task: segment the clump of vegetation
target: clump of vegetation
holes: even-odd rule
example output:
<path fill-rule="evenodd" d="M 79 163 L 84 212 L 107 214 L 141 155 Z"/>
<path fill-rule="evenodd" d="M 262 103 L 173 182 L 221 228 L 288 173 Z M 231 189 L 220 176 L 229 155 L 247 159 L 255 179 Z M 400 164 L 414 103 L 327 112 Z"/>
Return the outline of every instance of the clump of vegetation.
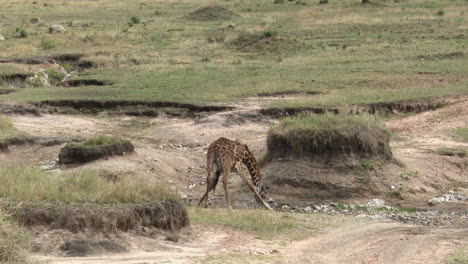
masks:
<path fill-rule="evenodd" d="M 411 170 L 408 170 L 410 171 L 406 171 L 400 174 L 400 177 L 406 180 L 408 180 L 412 178 L 414 178 L 418 176 L 418 171 L 414 170 L 415 171 Z"/>
<path fill-rule="evenodd" d="M 32 137 L 28 134 L 24 132 L 19 131 L 14 127 L 13 123 L 8 117 L 1 115 L 0 116 L 0 151 L 3 150 L 7 150 L 9 144 L 17 144 L 24 143 L 32 141 Z"/>
<path fill-rule="evenodd" d="M 315 156 L 326 157 L 330 155 L 345 155 L 352 154 L 362 157 L 369 157 L 376 156 L 391 160 L 392 156 L 389 143 L 390 137 L 390 132 L 386 129 L 381 121 L 374 116 L 365 114 L 361 115 L 348 115 L 327 113 L 322 115 L 303 115 L 282 120 L 280 124 L 275 126 L 270 129 L 267 140 L 268 154 L 269 158 L 283 157 L 286 155 L 291 155 L 297 157 L 308 156 Z"/>
<path fill-rule="evenodd" d="M 448 147 L 441 147 L 443 148 L 439 148 L 437 152 L 438 152 L 439 155 L 448 156 L 456 156 L 463 157 L 468 156 L 468 148 L 464 147 L 452 147 L 454 148 Z"/>
<path fill-rule="evenodd" d="M 16 27 L 16 33 L 18 37 L 23 38 L 27 38 L 28 36 L 28 32 L 23 28 L 18 27 L 17 29 Z"/>
<path fill-rule="evenodd" d="M 438 10 L 436 14 L 438 16 L 443 16 L 444 14 L 444 10 Z"/>
<path fill-rule="evenodd" d="M 328 4 L 328 0 L 320 0 L 319 3 L 320 4 Z"/>
<path fill-rule="evenodd" d="M 209 62 L 210 60 L 210 58 L 206 56 L 202 57 L 202 60 L 200 61 L 205 62 Z"/>
<path fill-rule="evenodd" d="M 0 208 L 0 263 L 20 264 L 21 263 L 33 263 L 28 260 L 27 256 L 27 252 L 29 247 L 29 238 L 25 230 L 21 227 L 14 223 L 12 219 L 4 212 Z"/>
<path fill-rule="evenodd" d="M 137 16 L 132 16 L 130 19 L 130 21 L 134 24 L 139 24 L 141 21 L 139 17 Z"/>
<path fill-rule="evenodd" d="M 124 175 L 110 179 L 106 175 L 102 175 L 98 172 L 88 171 L 65 173 L 58 177 L 49 173 L 33 167 L 28 167 L 10 164 L 0 166 L 0 197 L 5 197 L 13 201 L 30 201 L 37 202 L 41 201 L 74 202 L 82 202 L 106 204 L 113 203 L 130 203 L 157 202 L 169 199 L 175 200 L 179 199 L 176 193 L 172 191 L 163 184 L 154 180 L 138 175 Z"/>
<path fill-rule="evenodd" d="M 285 0 L 274 0 L 274 2 L 272 3 L 276 4 L 280 4 L 285 3 Z"/>
<path fill-rule="evenodd" d="M 115 155 L 123 155 L 124 153 L 133 152 L 134 148 L 133 144 L 128 140 L 122 139 L 117 137 L 101 135 L 102 136 L 96 136 L 82 142 L 76 143 L 71 143 L 62 148 L 59 155 L 59 163 L 63 164 L 76 163 L 82 163 L 87 162 L 98 159 L 103 157 Z"/>
<path fill-rule="evenodd" d="M 50 50 L 55 48 L 56 46 L 56 45 L 55 41 L 54 41 L 50 39 L 42 39 L 41 42 L 40 46 L 45 50 Z"/>
<path fill-rule="evenodd" d="M 51 85 L 56 85 L 60 83 L 62 81 L 66 74 L 64 73 L 53 70 L 49 70 L 47 71 L 48 77 L 48 79 Z"/>
<path fill-rule="evenodd" d="M 274 36 L 275 34 L 276 36 L 276 32 L 271 30 L 267 30 L 263 32 L 264 37 L 270 38 Z"/>

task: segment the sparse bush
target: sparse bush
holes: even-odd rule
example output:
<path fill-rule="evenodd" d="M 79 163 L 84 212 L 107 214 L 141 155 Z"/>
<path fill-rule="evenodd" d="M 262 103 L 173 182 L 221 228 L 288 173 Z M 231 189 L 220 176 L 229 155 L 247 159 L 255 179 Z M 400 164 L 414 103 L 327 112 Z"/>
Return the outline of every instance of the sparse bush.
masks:
<path fill-rule="evenodd" d="M 43 49 L 46 50 L 50 50 L 56 47 L 56 45 L 54 41 L 50 39 L 42 39 L 40 44 Z"/>
<path fill-rule="evenodd" d="M 210 61 L 209 57 L 205 57 L 207 56 L 203 57 L 201 61 L 204 62 L 209 62 Z"/>
<path fill-rule="evenodd" d="M 281 123 L 271 128 L 269 132 L 267 140 L 268 154 L 270 158 L 283 157 L 286 155 L 291 155 L 297 157 L 307 155 L 323 157 L 341 155 L 355 154 L 360 157 L 366 157 L 379 156 L 390 160 L 392 156 L 389 143 L 390 139 L 390 133 L 376 117 L 367 114 L 359 115 L 350 115 L 326 113 L 322 115 L 303 115 L 296 117 L 283 119 Z"/>
<path fill-rule="evenodd" d="M 232 63 L 232 64 L 237 65 L 238 65 L 242 64 L 242 60 L 238 59 L 234 59 Z"/>
<path fill-rule="evenodd" d="M 34 24 L 38 22 L 40 20 L 37 18 L 31 18 L 30 21 L 30 23 Z"/>
<path fill-rule="evenodd" d="M 285 0 L 274 0 L 274 4 L 280 4 L 285 3 Z"/>
<path fill-rule="evenodd" d="M 320 4 L 328 4 L 329 1 L 327 0 L 320 0 L 319 3 Z"/>
<path fill-rule="evenodd" d="M 444 14 L 444 10 L 438 10 L 436 14 L 438 16 L 443 16 Z"/>
<path fill-rule="evenodd" d="M 140 18 L 137 16 L 132 16 L 130 20 L 133 24 L 139 24 L 140 22 Z"/>

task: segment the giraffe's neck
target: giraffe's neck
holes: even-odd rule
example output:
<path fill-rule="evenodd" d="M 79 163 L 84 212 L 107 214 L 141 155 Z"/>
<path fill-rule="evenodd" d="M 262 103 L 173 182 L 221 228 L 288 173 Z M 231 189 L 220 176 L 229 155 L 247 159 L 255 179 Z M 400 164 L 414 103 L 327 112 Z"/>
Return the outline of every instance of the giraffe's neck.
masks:
<path fill-rule="evenodd" d="M 257 162 L 256 161 L 254 157 L 253 157 L 250 152 L 248 156 L 245 160 L 244 158 L 244 163 L 246 166 L 248 170 L 250 175 L 251 175 L 251 179 L 254 186 L 259 187 L 259 184 L 261 184 L 261 177 Z"/>

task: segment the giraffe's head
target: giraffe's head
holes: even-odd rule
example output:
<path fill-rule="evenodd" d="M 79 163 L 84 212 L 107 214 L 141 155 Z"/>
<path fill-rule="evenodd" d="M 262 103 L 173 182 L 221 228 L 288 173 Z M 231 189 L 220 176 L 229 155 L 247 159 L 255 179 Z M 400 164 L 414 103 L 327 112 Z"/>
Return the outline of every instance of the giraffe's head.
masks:
<path fill-rule="evenodd" d="M 266 192 L 263 184 L 259 184 L 259 187 L 258 185 L 257 190 L 262 198 L 262 199 L 266 199 Z"/>

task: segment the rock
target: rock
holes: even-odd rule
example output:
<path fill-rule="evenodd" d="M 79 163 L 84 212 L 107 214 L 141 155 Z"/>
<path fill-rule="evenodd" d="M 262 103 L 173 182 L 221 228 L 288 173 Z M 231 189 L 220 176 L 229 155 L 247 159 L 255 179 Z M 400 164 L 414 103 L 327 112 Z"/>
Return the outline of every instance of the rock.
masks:
<path fill-rule="evenodd" d="M 268 203 L 273 203 L 274 201 L 274 199 L 270 198 L 268 199 Z"/>
<path fill-rule="evenodd" d="M 366 204 L 370 207 L 380 207 L 385 205 L 385 201 L 381 199 L 373 199 Z"/>
<path fill-rule="evenodd" d="M 281 208 L 284 210 L 288 210 L 289 208 L 289 206 L 287 205 L 283 205 Z"/>
<path fill-rule="evenodd" d="M 4 41 L 5 39 L 3 35 L 0 35 L 0 41 Z"/>
<path fill-rule="evenodd" d="M 65 27 L 61 25 L 51 25 L 49 28 L 49 33 L 53 34 L 56 33 L 65 33 L 63 32 L 67 31 L 66 27 Z"/>
<path fill-rule="evenodd" d="M 432 205 L 436 205 L 441 203 L 443 198 L 440 198 L 436 197 L 431 199 L 427 202 Z"/>
<path fill-rule="evenodd" d="M 35 72 L 34 76 L 28 77 L 26 80 L 26 82 L 35 87 L 42 86 L 42 87 L 46 87 L 50 86 L 50 85 L 47 72 L 43 69 L 40 69 L 36 72 Z"/>
<path fill-rule="evenodd" d="M 304 212 L 309 213 L 311 213 L 313 211 L 312 207 L 308 206 L 304 208 Z"/>

